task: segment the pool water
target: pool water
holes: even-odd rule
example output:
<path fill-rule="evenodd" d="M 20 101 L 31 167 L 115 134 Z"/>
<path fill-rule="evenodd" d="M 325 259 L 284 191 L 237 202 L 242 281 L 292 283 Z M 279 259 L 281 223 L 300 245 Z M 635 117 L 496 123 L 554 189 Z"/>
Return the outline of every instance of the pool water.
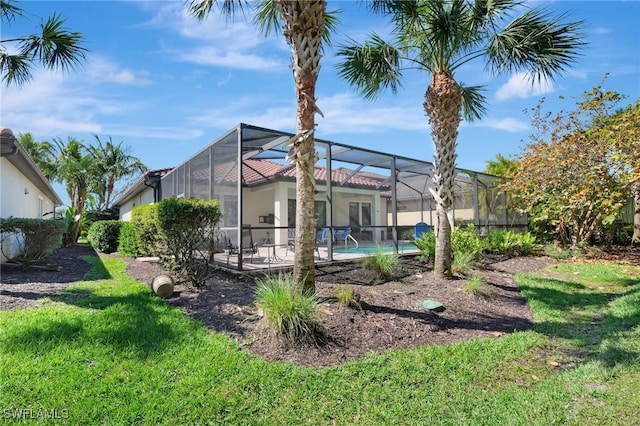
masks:
<path fill-rule="evenodd" d="M 335 245 L 333 252 L 338 254 L 342 253 L 357 254 L 371 254 L 376 253 L 377 250 L 380 249 L 385 252 L 393 253 L 393 246 L 363 246 L 357 247 L 351 246 L 346 248 L 338 245 L 337 248 Z M 417 247 L 411 244 L 398 244 L 398 252 L 401 253 L 405 251 L 416 251 Z"/>

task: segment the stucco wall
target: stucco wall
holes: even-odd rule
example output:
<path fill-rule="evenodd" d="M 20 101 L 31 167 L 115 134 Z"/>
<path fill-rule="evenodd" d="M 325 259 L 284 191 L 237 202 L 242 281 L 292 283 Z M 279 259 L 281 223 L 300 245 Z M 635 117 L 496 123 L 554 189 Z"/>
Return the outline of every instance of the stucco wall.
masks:
<path fill-rule="evenodd" d="M 54 203 L 31 182 L 12 164 L 5 158 L 1 158 L 0 201 L 0 216 L 4 218 L 12 217 L 29 218 L 42 218 L 42 214 L 54 211 Z"/>
<path fill-rule="evenodd" d="M 132 209 L 136 206 L 144 204 L 152 204 L 154 201 L 152 188 L 146 187 L 144 190 L 125 202 L 120 208 L 120 220 L 127 221 L 131 220 Z"/>

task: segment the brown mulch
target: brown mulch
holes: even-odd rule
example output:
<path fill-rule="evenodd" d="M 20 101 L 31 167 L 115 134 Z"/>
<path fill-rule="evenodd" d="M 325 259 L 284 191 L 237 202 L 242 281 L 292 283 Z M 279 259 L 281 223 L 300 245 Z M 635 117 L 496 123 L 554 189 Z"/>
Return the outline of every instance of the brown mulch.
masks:
<path fill-rule="evenodd" d="M 253 277 L 216 271 L 203 288 L 195 289 L 177 284 L 174 294 L 167 301 L 202 323 L 210 330 L 224 333 L 237 340 L 243 348 L 268 360 L 283 360 L 306 366 L 326 366 L 361 357 L 372 351 L 381 352 L 393 349 L 456 342 L 474 338 L 496 338 L 516 330 L 524 330 L 533 327 L 533 314 L 513 280 L 514 273 L 537 271 L 557 261 L 544 257 L 489 258 L 478 272 L 486 283 L 483 296 L 474 296 L 465 290 L 465 280 L 460 278 L 449 281 L 435 278 L 430 269 L 413 257 L 402 257 L 401 267 L 389 282 L 379 281 L 358 263 L 317 266 L 316 279 L 317 294 L 322 298 L 320 328 L 324 337 L 321 342 L 292 345 L 269 334 L 257 319 L 253 296 L 255 282 Z M 62 294 L 68 284 L 81 279 L 92 265 L 79 258 L 84 255 L 96 255 L 90 247 L 72 246 L 60 250 L 46 262 L 60 264 L 61 270 L 56 272 L 32 269 L 22 270 L 16 267 L 3 265 L 1 272 L 0 309 L 19 309 L 36 305 L 39 299 Z M 157 275 L 166 272 L 159 263 L 125 259 L 128 263 L 127 274 L 149 285 Z M 333 297 L 335 289 L 350 285 L 360 297 L 360 308 L 340 306 Z M 640 257 L 638 248 L 599 254 L 602 259 L 637 262 Z M 445 311 L 438 313 L 424 310 L 418 303 L 425 300 L 435 300 L 444 305 Z"/>

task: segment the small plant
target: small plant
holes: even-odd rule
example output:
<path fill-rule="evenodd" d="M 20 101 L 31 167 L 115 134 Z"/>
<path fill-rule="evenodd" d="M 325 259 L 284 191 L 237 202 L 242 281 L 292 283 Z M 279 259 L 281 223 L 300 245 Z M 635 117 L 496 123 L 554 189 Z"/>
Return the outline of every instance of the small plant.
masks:
<path fill-rule="evenodd" d="M 414 245 L 421 251 L 420 259 L 426 262 L 435 257 L 435 251 L 436 241 L 434 232 L 428 232 L 422 234 L 419 238 L 410 242 L 410 243 Z"/>
<path fill-rule="evenodd" d="M 482 252 L 483 243 L 477 234 L 474 225 L 470 224 L 466 228 L 456 227 L 452 230 L 451 239 L 451 245 L 454 256 L 458 256 L 463 253 L 473 260 L 477 260 Z"/>
<path fill-rule="evenodd" d="M 292 275 L 280 275 L 276 277 L 267 277 L 257 281 L 258 285 L 255 294 L 255 301 L 258 308 L 262 310 L 264 321 L 273 332 L 284 336 L 293 344 L 305 338 L 314 338 L 317 328 L 317 318 L 319 310 L 319 300 L 315 295 L 303 293 L 302 289 L 293 285 Z"/>
<path fill-rule="evenodd" d="M 462 251 L 454 252 L 452 263 L 452 270 L 457 273 L 465 274 L 471 271 L 477 267 L 477 256 L 472 252 Z"/>
<path fill-rule="evenodd" d="M 520 233 L 509 230 L 501 230 L 497 229 L 492 231 L 482 239 L 484 250 L 491 253 L 528 255 L 533 253 L 535 248 L 536 240 L 535 236 L 528 232 L 524 233 Z"/>
<path fill-rule="evenodd" d="M 466 281 L 464 288 L 468 293 L 475 297 L 480 298 L 485 298 L 489 296 L 486 290 L 486 285 L 484 281 L 480 275 L 475 275 Z"/>
<path fill-rule="evenodd" d="M 354 291 L 353 287 L 349 286 L 345 287 L 339 287 L 335 289 L 334 294 L 336 298 L 338 303 L 343 306 L 350 307 L 357 309 L 361 309 L 360 300 L 360 295 Z"/>
<path fill-rule="evenodd" d="M 120 232 L 122 222 L 114 220 L 110 220 L 106 221 L 97 221 L 92 224 L 88 231 L 87 238 L 94 249 L 103 253 L 112 253 L 117 251 Z"/>
<path fill-rule="evenodd" d="M 399 256 L 395 254 L 385 252 L 379 247 L 377 247 L 373 255 L 365 257 L 362 261 L 363 268 L 371 269 L 379 279 L 389 279 L 399 264 Z"/>
<path fill-rule="evenodd" d="M 7 258 L 11 258 L 15 262 L 21 264 L 24 268 L 42 261 L 60 247 L 62 243 L 62 237 L 64 230 L 64 224 L 60 221 L 45 220 L 41 219 L 19 218 L 10 217 L 6 219 L 0 218 L 0 244 L 3 250 L 12 246 L 16 249 L 15 253 L 3 253 Z"/>

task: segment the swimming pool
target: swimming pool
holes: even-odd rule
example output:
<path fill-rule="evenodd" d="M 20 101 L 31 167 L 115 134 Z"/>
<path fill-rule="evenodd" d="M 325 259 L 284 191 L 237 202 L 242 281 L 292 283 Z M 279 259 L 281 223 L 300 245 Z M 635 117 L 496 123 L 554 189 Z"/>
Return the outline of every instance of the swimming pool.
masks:
<path fill-rule="evenodd" d="M 384 252 L 393 253 L 393 246 L 389 245 L 379 246 L 369 246 L 349 247 L 339 246 L 334 246 L 333 252 L 336 254 L 371 254 L 375 253 L 379 248 Z M 408 251 L 418 251 L 417 247 L 411 244 L 402 243 L 398 245 L 398 252 L 401 253 Z"/>

